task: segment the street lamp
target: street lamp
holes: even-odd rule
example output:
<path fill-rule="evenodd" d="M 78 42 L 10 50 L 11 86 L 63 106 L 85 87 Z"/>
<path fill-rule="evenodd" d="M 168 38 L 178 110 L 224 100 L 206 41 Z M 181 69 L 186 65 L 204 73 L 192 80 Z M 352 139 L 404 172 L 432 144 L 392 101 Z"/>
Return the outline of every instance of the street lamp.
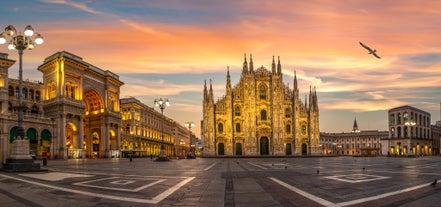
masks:
<path fill-rule="evenodd" d="M 5 35 L 10 37 L 10 40 L 8 44 L 8 49 L 13 50 L 17 50 L 19 55 L 19 84 L 18 99 L 19 103 L 18 108 L 18 122 L 16 138 L 24 139 L 24 130 L 22 125 L 23 123 L 23 112 L 24 108 L 23 103 L 23 88 L 22 83 L 23 79 L 22 74 L 22 59 L 23 51 L 27 49 L 31 50 L 34 48 L 34 44 L 43 44 L 43 38 L 39 33 L 35 33 L 32 27 L 29 25 L 25 26 L 24 35 L 17 32 L 14 26 L 10 25 L 5 28 L 5 32 L 0 34 L 0 44 L 5 44 L 7 41 Z"/>
<path fill-rule="evenodd" d="M 162 118 L 161 137 L 162 137 L 161 148 L 159 156 L 156 160 L 159 161 L 169 161 L 169 159 L 167 157 L 165 148 L 164 143 L 164 120 L 163 111 L 166 107 L 170 106 L 170 103 L 168 99 L 163 100 L 162 98 L 158 98 L 160 99 L 155 99 L 154 102 L 155 106 L 160 108 L 161 110 Z"/>
<path fill-rule="evenodd" d="M 17 50 L 19 55 L 19 77 L 18 106 L 18 123 L 16 135 L 13 144 L 12 156 L 10 157 L 13 159 L 26 159 L 27 156 L 29 156 L 29 145 L 25 139 L 25 135 L 23 127 L 23 110 L 26 108 L 23 104 L 23 88 L 22 81 L 23 83 L 22 70 L 22 59 L 23 51 L 27 49 L 32 50 L 36 44 L 42 44 L 43 40 L 42 36 L 38 33 L 34 32 L 34 29 L 29 25 L 26 26 L 23 34 L 17 31 L 14 26 L 8 25 L 3 33 L 0 33 L 0 44 L 5 44 L 8 36 L 10 39 L 8 45 L 8 50 Z"/>
<path fill-rule="evenodd" d="M 189 128 L 190 136 L 190 158 L 195 158 L 195 155 L 193 156 L 194 151 L 192 149 L 193 145 L 192 147 L 192 140 L 191 131 L 191 127 L 194 127 L 195 126 L 194 122 L 185 122 L 185 126 Z"/>
<path fill-rule="evenodd" d="M 410 149 L 409 156 L 412 156 L 413 147 L 412 146 L 412 127 L 417 124 L 413 121 L 411 119 L 410 121 L 406 121 L 405 124 L 405 125 L 409 127 L 411 129 L 408 129 L 408 133 L 410 133 L 409 140 L 409 147 Z"/>

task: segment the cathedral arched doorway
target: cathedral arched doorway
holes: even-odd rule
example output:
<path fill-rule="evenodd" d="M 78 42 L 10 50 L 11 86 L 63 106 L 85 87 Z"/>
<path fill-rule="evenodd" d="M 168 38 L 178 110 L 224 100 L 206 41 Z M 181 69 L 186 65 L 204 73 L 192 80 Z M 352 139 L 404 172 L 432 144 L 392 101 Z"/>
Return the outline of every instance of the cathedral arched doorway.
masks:
<path fill-rule="evenodd" d="M 236 143 L 236 151 L 235 155 L 242 155 L 242 144 L 240 143 Z"/>
<path fill-rule="evenodd" d="M 260 155 L 269 155 L 269 147 L 268 138 L 266 137 L 261 137 L 260 142 Z"/>
<path fill-rule="evenodd" d="M 289 142 L 287 145 L 286 143 L 286 155 L 292 155 L 292 146 Z"/>
<path fill-rule="evenodd" d="M 223 143 L 219 143 L 218 146 L 218 155 L 224 155 L 224 144 Z"/>
<path fill-rule="evenodd" d="M 302 155 L 305 156 L 307 155 L 307 144 L 303 143 L 301 146 L 302 151 Z"/>

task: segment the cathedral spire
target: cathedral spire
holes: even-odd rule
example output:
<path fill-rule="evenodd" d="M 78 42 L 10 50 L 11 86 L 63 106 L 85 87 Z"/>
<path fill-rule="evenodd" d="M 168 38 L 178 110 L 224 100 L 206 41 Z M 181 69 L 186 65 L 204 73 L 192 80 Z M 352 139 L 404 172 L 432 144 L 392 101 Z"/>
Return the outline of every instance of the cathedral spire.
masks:
<path fill-rule="evenodd" d="M 212 82 L 211 78 L 210 81 L 209 93 L 208 96 L 209 94 L 209 99 L 210 101 L 214 101 L 213 96 Z"/>
<path fill-rule="evenodd" d="M 253 63 L 252 54 L 250 54 L 250 61 L 249 68 L 249 72 L 252 73 L 254 72 Z"/>
<path fill-rule="evenodd" d="M 360 132 L 358 128 L 358 126 L 357 121 L 355 116 L 354 121 L 352 133 L 353 132 L 355 133 Z"/>
<path fill-rule="evenodd" d="M 274 75 L 276 72 L 276 67 L 274 57 L 273 55 L 272 64 L 272 74 Z"/>
<path fill-rule="evenodd" d="M 208 92 L 207 93 L 207 89 L 206 80 L 204 80 L 204 93 L 203 91 L 204 95 L 204 102 L 206 100 Z"/>
<path fill-rule="evenodd" d="M 282 74 L 281 69 L 280 56 L 278 56 L 277 72 L 278 75 L 281 75 Z"/>
<path fill-rule="evenodd" d="M 296 75 L 296 71 L 294 71 L 294 90 L 297 90 L 298 88 Z"/>
<path fill-rule="evenodd" d="M 227 66 L 227 77 L 226 90 L 227 94 L 231 93 L 231 83 L 229 70 L 229 66 Z"/>
<path fill-rule="evenodd" d="M 244 54 L 244 58 L 243 69 L 242 73 L 247 73 L 248 71 L 248 66 L 246 58 L 246 54 Z"/>

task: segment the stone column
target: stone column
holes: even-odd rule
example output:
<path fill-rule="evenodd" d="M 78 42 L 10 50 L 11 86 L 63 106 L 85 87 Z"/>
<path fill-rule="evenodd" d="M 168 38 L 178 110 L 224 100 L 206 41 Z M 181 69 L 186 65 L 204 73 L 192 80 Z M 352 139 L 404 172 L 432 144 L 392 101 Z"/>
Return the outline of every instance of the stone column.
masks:
<path fill-rule="evenodd" d="M 78 149 L 82 149 L 81 153 L 81 157 L 79 158 L 84 158 L 86 153 L 87 153 L 84 149 L 84 118 L 83 116 L 79 116 L 79 127 L 78 132 L 79 130 L 78 137 L 79 135 L 78 141 L 79 139 L 79 144 Z"/>
<path fill-rule="evenodd" d="M 59 142 L 59 158 L 62 159 L 67 159 L 66 139 L 66 115 L 62 113 L 61 118 L 57 123 L 57 128 L 59 129 L 59 133 L 57 137 L 57 138 Z"/>

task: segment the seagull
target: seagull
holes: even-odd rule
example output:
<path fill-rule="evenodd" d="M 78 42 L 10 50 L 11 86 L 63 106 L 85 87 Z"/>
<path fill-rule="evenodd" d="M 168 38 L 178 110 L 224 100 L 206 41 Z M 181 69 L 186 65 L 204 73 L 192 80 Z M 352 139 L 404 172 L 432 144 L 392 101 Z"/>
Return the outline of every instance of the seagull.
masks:
<path fill-rule="evenodd" d="M 360 42 L 359 42 L 361 46 L 368 50 L 370 52 L 367 54 L 372 54 L 373 55 L 377 58 L 380 59 L 380 58 L 376 53 L 377 51 L 375 49 L 373 50 L 369 47 Z"/>

